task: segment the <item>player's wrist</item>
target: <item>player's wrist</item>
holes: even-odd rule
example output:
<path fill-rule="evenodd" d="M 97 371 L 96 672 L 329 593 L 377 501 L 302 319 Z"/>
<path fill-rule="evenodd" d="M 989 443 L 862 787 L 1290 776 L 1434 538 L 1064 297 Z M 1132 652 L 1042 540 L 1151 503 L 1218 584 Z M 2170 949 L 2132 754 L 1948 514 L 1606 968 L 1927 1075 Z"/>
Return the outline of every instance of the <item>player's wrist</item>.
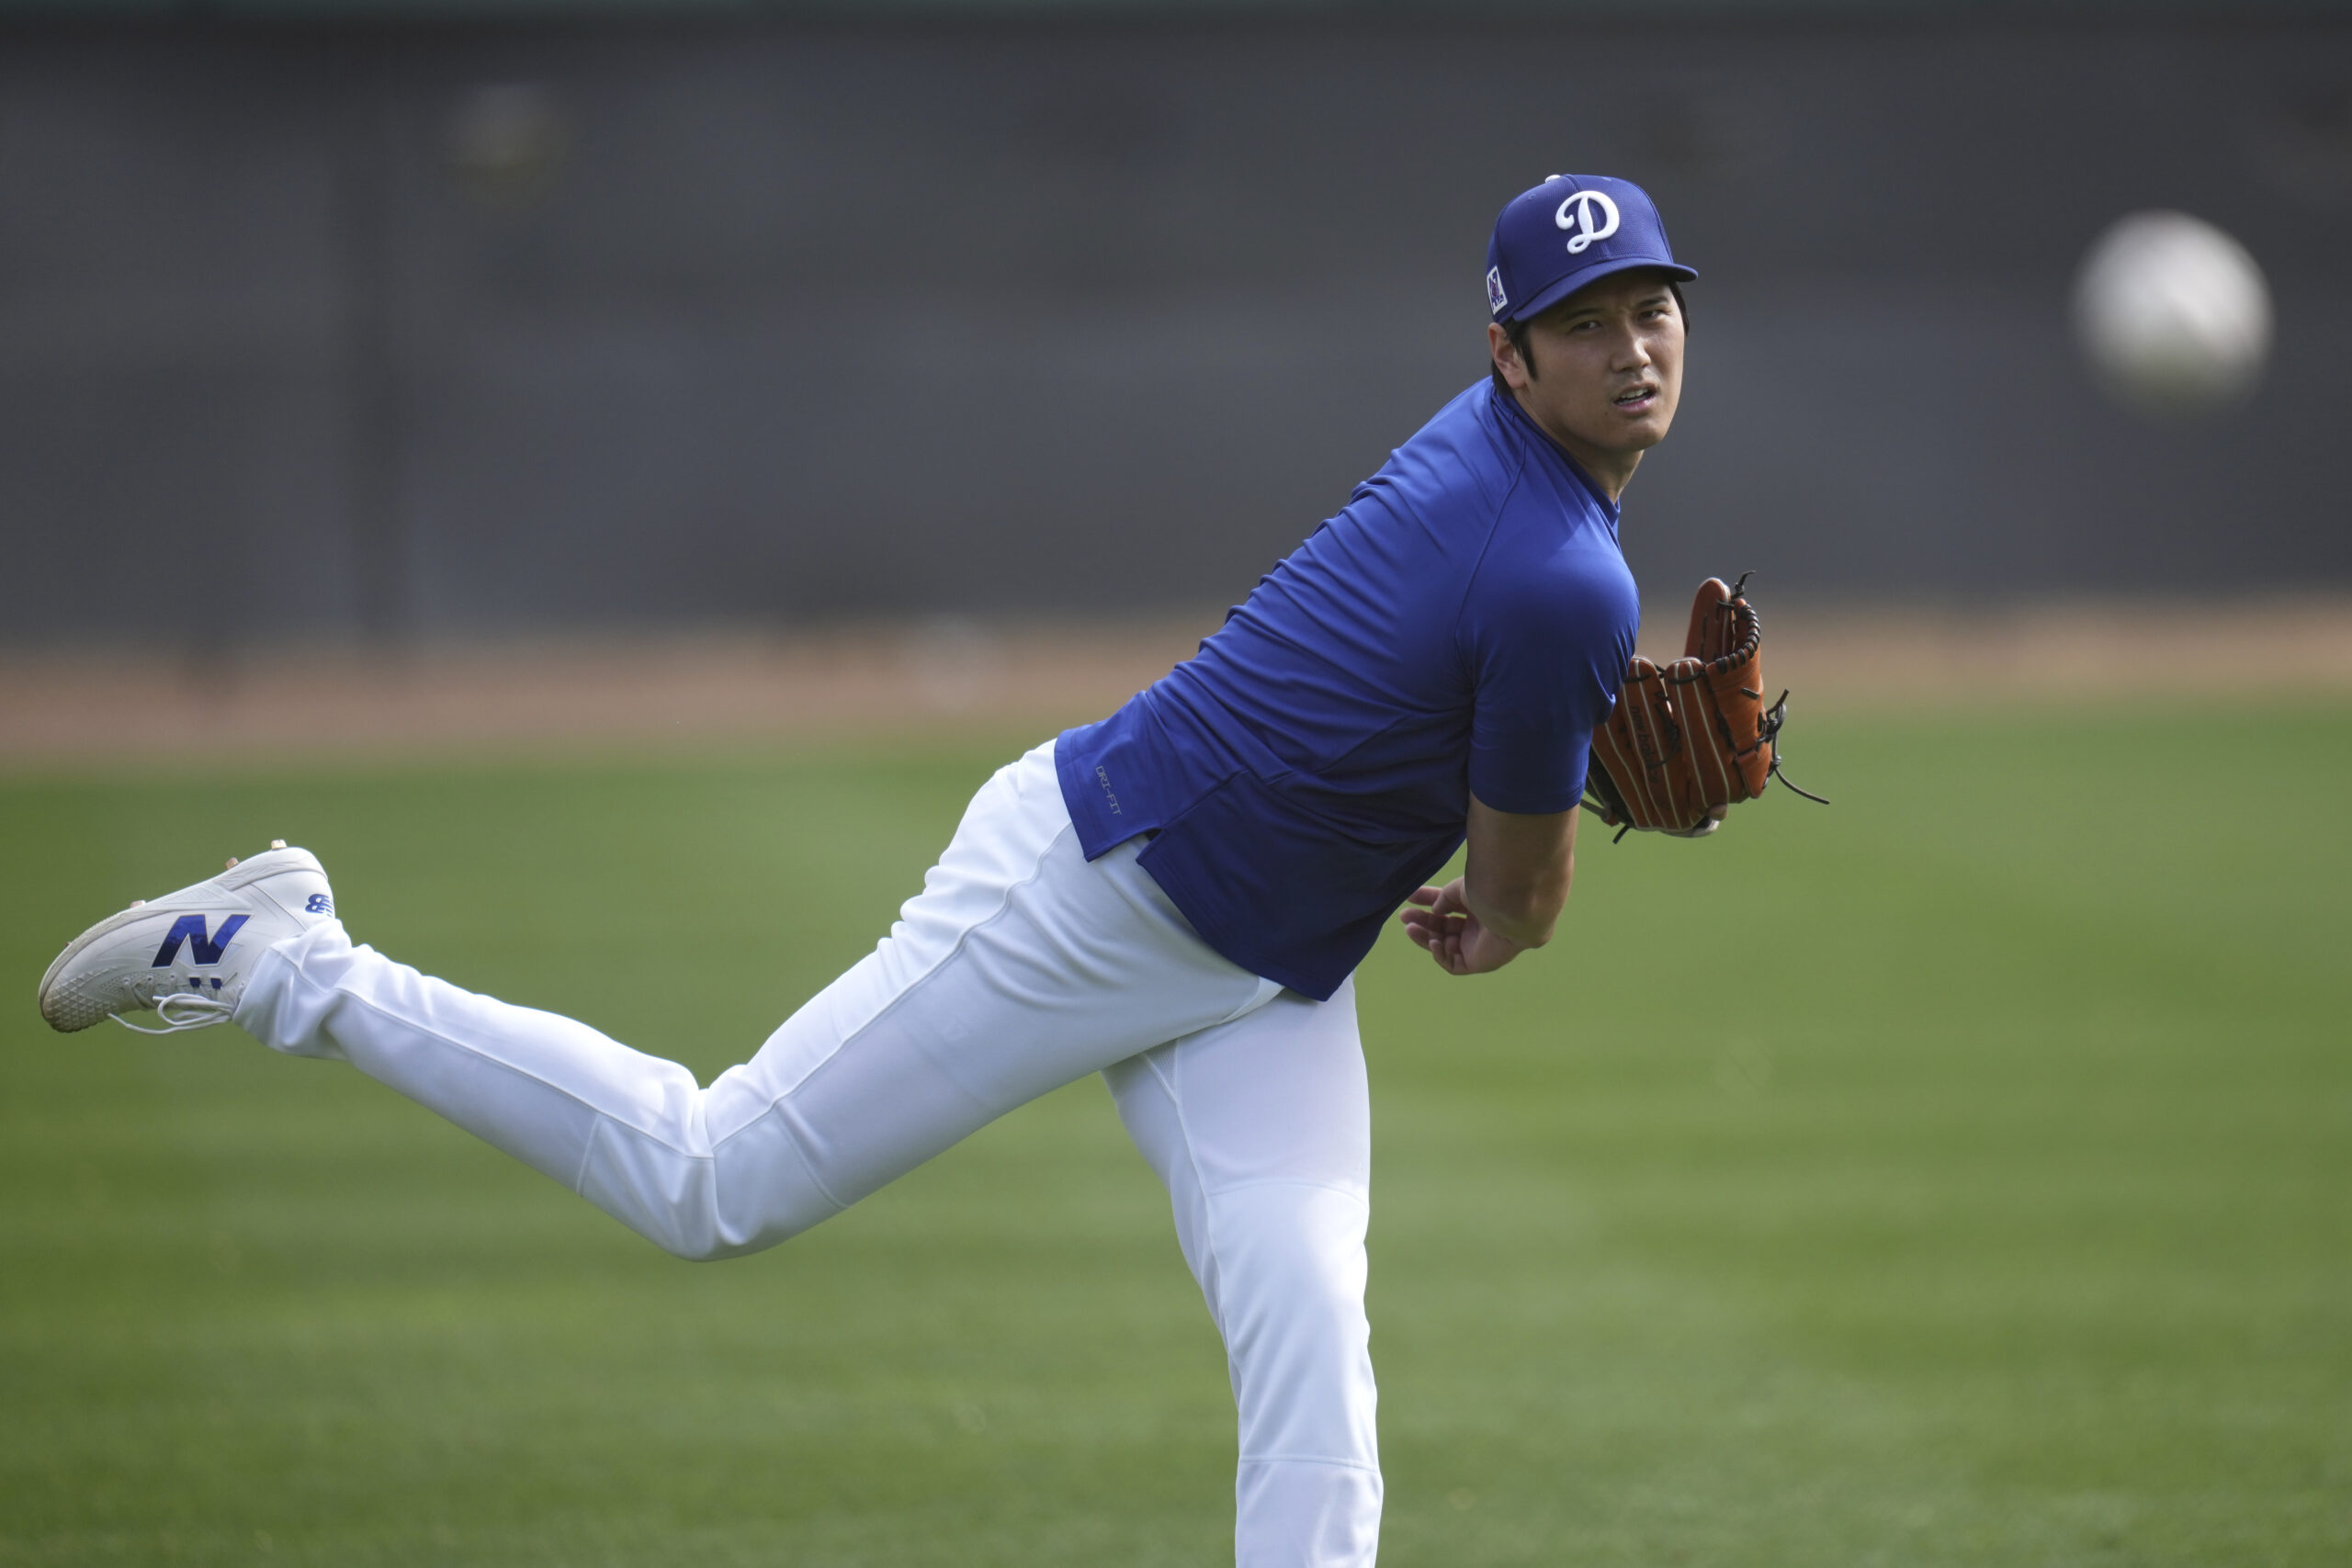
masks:
<path fill-rule="evenodd" d="M 1504 943 L 1515 952 L 1542 946 L 1550 939 L 1554 921 L 1527 916 L 1517 917 L 1473 906 L 1470 912 L 1477 921 L 1483 935 L 1491 940 Z"/>

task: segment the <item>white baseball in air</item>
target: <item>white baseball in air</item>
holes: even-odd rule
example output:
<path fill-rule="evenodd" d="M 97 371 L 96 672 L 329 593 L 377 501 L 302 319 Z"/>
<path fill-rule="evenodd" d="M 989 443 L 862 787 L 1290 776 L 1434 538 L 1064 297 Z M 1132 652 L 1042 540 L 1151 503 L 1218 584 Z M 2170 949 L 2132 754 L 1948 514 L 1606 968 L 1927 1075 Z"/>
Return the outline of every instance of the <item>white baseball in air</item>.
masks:
<path fill-rule="evenodd" d="M 2273 310 L 2262 270 L 2244 246 L 2221 229 L 2181 211 L 2155 210 L 2130 214 L 2110 226 L 2088 252 L 2077 275 L 2074 304 L 2075 330 L 2095 375 L 2122 403 L 2158 417 L 2178 417 L 2219 408 L 2246 395 L 2259 378 L 2269 354 Z"/>

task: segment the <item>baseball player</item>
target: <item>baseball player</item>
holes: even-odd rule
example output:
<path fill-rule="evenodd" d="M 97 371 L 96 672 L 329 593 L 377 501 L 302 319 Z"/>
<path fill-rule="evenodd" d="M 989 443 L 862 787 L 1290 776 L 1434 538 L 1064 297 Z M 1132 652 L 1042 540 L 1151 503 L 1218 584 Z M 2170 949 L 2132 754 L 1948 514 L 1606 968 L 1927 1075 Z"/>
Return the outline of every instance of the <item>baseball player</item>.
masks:
<path fill-rule="evenodd" d="M 1553 176 L 1504 207 L 1487 254 L 1489 374 L 1445 405 L 1176 668 L 1111 716 L 1038 747 L 989 779 L 886 939 L 706 1089 L 682 1066 L 632 1051 L 582 1022 L 472 994 L 349 941 L 318 860 L 282 845 L 98 924 L 64 951 L 41 982 L 42 1013 L 61 1031 L 152 1008 L 166 1031 L 232 1021 L 278 1053 L 343 1060 L 533 1166 L 679 1257 L 718 1259 L 772 1247 L 838 1213 L 1012 1109 L 1100 1071 L 1136 1144 L 1170 1191 L 1181 1246 L 1227 1348 L 1239 1428 L 1235 1558 L 1241 1568 L 1338 1568 L 1374 1562 L 1382 1499 L 1365 1309 L 1370 1122 L 1351 976 L 1391 913 L 1450 976 L 1489 973 L 1548 941 L 1567 893 L 1589 748 L 1634 654 L 1639 604 L 1618 543 L 1619 494 L 1676 415 L 1685 339 L 1678 264 L 1652 200 L 1614 177 Z M 1467 838 L 1466 874 L 1442 886 L 1424 885 Z"/>

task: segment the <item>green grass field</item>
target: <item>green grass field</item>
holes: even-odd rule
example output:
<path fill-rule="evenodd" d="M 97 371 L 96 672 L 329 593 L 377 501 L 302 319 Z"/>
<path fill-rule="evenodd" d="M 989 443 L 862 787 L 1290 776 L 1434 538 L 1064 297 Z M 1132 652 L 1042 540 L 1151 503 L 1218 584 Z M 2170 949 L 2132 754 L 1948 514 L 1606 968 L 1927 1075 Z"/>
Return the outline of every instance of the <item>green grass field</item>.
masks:
<path fill-rule="evenodd" d="M 1489 980 L 1452 981 L 1392 933 L 1362 978 L 1377 1120 L 1373 1306 L 1389 1495 L 1384 1564 L 1771 1565 L 2318 1565 L 2352 1562 L 2352 707 L 2284 705 L 2220 721 L 2151 711 L 1804 720 L 1792 768 L 1838 806 L 1768 800 L 1706 845 L 1588 836 L 1570 915 L 1555 947 Z M 1092 1081 L 1037 1103 L 808 1237 L 747 1261 L 688 1266 L 344 1067 L 274 1057 L 239 1033 L 51 1035 L 31 1005 L 41 966 L 85 922 L 284 836 L 322 853 L 354 935 L 464 985 L 566 1011 L 712 1076 L 878 937 L 978 782 L 1021 741 L 842 749 L 674 761 L 201 772 L 0 781 L 0 1563 L 1200 1566 L 1229 1561 L 1231 1423 L 1222 1359 L 1152 1183 Z"/>

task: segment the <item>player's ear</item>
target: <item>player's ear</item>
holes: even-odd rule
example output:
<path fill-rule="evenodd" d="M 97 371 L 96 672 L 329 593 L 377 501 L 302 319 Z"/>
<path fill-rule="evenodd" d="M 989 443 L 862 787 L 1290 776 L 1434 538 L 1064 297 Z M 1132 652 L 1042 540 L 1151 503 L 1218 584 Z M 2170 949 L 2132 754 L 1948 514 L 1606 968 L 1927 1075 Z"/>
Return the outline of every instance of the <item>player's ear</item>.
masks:
<path fill-rule="evenodd" d="M 1488 329 L 1490 358 L 1496 373 L 1511 389 L 1518 390 L 1526 387 L 1530 379 L 1517 346 L 1510 335 L 1500 323 L 1490 322 Z"/>

